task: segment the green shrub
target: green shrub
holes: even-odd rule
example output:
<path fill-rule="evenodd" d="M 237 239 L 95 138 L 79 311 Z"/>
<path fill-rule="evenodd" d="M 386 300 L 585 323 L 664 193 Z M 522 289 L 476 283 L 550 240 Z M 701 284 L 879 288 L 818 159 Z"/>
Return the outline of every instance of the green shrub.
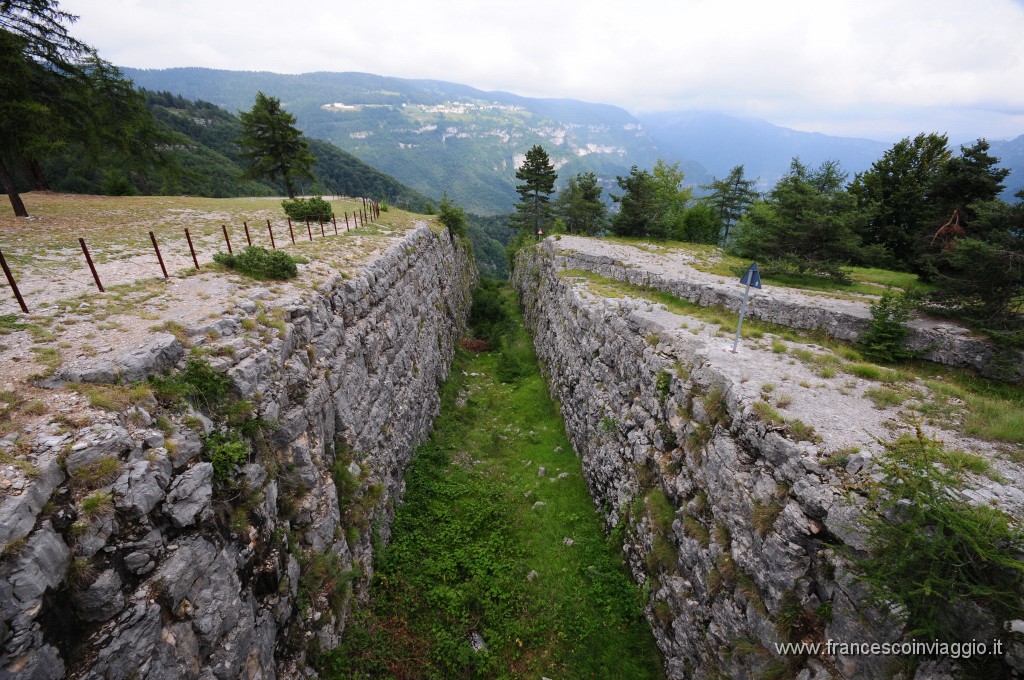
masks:
<path fill-rule="evenodd" d="M 473 337 L 489 340 L 493 343 L 497 343 L 502 337 L 508 334 L 512 326 L 511 316 L 507 308 L 507 304 L 502 295 L 501 283 L 494 279 L 482 278 L 473 292 L 472 301 L 468 322 Z"/>
<path fill-rule="evenodd" d="M 221 486 L 231 486 L 235 474 L 238 468 L 247 463 L 250 450 L 249 444 L 233 433 L 214 432 L 204 439 L 204 448 L 208 460 L 212 463 L 214 471 L 214 482 Z"/>
<path fill-rule="evenodd" d="M 505 383 L 515 383 L 522 377 L 528 373 L 529 369 L 525 364 L 523 360 L 513 348 L 503 347 L 497 359 L 495 370 L 497 376 L 500 382 Z"/>
<path fill-rule="evenodd" d="M 860 336 L 857 345 L 863 356 L 871 361 L 896 362 L 912 358 L 915 354 L 903 347 L 903 342 L 909 333 L 907 323 L 915 303 L 913 297 L 906 293 L 897 293 L 887 289 L 876 302 L 871 304 L 870 309 L 872 319 L 867 330 Z"/>
<path fill-rule="evenodd" d="M 331 205 L 320 196 L 316 196 L 308 199 L 299 198 L 282 201 L 282 206 L 286 214 L 290 219 L 298 221 L 304 221 L 308 219 L 311 221 L 324 220 L 325 222 L 331 219 L 333 212 Z"/>
<path fill-rule="evenodd" d="M 231 381 L 225 376 L 215 371 L 206 360 L 192 357 L 188 360 L 184 370 L 164 376 L 158 376 L 150 379 L 157 399 L 168 405 L 182 405 L 189 403 L 213 414 L 227 408 L 230 401 Z"/>
<path fill-rule="evenodd" d="M 298 276 L 297 264 L 298 260 L 283 251 L 277 250 L 270 251 L 258 246 L 247 247 L 239 254 L 216 253 L 213 258 L 215 262 L 222 265 L 254 278 L 283 280 Z"/>
<path fill-rule="evenodd" d="M 670 392 L 672 378 L 671 374 L 666 371 L 661 371 L 657 376 L 655 385 L 659 403 L 664 406 Z"/>
<path fill-rule="evenodd" d="M 889 443 L 879 461 L 884 477 L 872 491 L 866 523 L 870 538 L 870 557 L 859 561 L 862 580 L 869 586 L 877 602 L 897 605 L 907 614 L 906 635 L 930 639 L 965 640 L 977 631 L 962 630 L 964 618 L 957 615 L 966 601 L 974 602 L 995 615 L 1001 621 L 1022 615 L 1021 585 L 1024 578 L 1024 563 L 1019 560 L 1024 541 L 1021 531 L 1011 525 L 1005 515 L 992 507 L 970 505 L 949 491 L 961 482 L 950 456 L 941 443 L 920 433 L 915 436 L 906 435 Z"/>

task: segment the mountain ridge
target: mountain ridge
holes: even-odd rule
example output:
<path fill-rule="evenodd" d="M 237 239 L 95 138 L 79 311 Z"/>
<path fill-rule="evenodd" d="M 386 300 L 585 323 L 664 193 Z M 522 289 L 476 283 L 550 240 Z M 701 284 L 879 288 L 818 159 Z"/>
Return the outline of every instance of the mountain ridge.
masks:
<path fill-rule="evenodd" d="M 571 173 L 593 171 L 606 189 L 617 191 L 615 177 L 627 175 L 632 165 L 650 169 L 658 159 L 680 163 L 688 185 L 695 187 L 727 174 L 734 165 L 744 165 L 748 177 L 759 177 L 759 189 L 769 189 L 787 170 L 793 156 L 812 166 L 827 160 L 838 159 L 850 176 L 870 168 L 892 145 L 887 142 L 788 129 L 760 119 L 699 110 L 633 114 L 619 106 L 562 98 L 533 98 L 502 91 L 486 91 L 462 84 L 433 79 L 409 79 L 365 73 L 321 71 L 299 74 L 180 67 L 172 69 L 123 69 L 127 76 L 146 89 L 165 90 L 239 110 L 248 110 L 257 90 L 280 98 L 307 135 L 328 141 L 424 195 L 437 199 L 443 191 L 470 211 L 484 215 L 510 212 L 516 200 L 514 168 L 532 144 L 545 146 L 560 175 L 559 189 Z M 1004 198 L 1024 187 L 1024 137 L 1011 140 L 990 140 L 993 152 L 1011 172 Z"/>

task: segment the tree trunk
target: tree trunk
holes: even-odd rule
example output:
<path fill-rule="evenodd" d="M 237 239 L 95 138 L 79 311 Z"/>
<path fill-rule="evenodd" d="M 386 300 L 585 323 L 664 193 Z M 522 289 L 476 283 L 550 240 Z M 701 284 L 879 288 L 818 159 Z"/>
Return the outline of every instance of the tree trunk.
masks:
<path fill-rule="evenodd" d="M 16 217 L 29 217 L 28 212 L 19 194 L 13 178 L 4 164 L 0 159 L 0 184 L 2 184 L 5 191 L 8 195 Z"/>
<path fill-rule="evenodd" d="M 34 159 L 28 159 L 23 162 L 23 169 L 33 191 L 50 191 L 50 188 L 40 165 L 38 161 Z"/>

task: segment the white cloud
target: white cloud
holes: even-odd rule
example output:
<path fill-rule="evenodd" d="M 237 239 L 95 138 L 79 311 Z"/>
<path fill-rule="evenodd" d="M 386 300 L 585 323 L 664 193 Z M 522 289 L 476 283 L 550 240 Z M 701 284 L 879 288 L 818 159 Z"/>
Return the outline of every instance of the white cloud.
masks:
<path fill-rule="evenodd" d="M 187 66 L 284 72 L 361 71 L 399 77 L 447 80 L 483 89 L 502 89 L 530 96 L 567 97 L 616 104 L 632 111 L 703 108 L 760 116 L 780 124 L 801 121 L 827 132 L 894 137 L 956 124 L 967 134 L 1003 137 L 1024 133 L 1024 42 L 1024 4 L 1008 0 L 968 4 L 958 0 L 732 0 L 551 1 L 435 0 L 431 3 L 391 0 L 356 4 L 325 0 L 303 0 L 286 4 L 267 0 L 65 0 L 61 6 L 82 16 L 73 33 L 98 48 L 103 57 L 120 65 L 153 68 Z"/>

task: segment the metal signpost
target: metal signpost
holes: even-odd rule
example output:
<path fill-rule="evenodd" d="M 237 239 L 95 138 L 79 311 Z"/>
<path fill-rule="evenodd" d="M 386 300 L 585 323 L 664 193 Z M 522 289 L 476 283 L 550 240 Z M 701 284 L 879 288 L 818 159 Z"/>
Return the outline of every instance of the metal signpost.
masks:
<path fill-rule="evenodd" d="M 740 283 L 746 284 L 739 314 L 739 320 L 735 338 L 732 350 L 733 354 L 737 351 L 738 343 L 740 337 L 743 320 L 746 312 L 749 293 L 751 287 L 761 289 L 761 284 L 760 275 L 757 263 L 755 261 L 740 279 Z"/>

